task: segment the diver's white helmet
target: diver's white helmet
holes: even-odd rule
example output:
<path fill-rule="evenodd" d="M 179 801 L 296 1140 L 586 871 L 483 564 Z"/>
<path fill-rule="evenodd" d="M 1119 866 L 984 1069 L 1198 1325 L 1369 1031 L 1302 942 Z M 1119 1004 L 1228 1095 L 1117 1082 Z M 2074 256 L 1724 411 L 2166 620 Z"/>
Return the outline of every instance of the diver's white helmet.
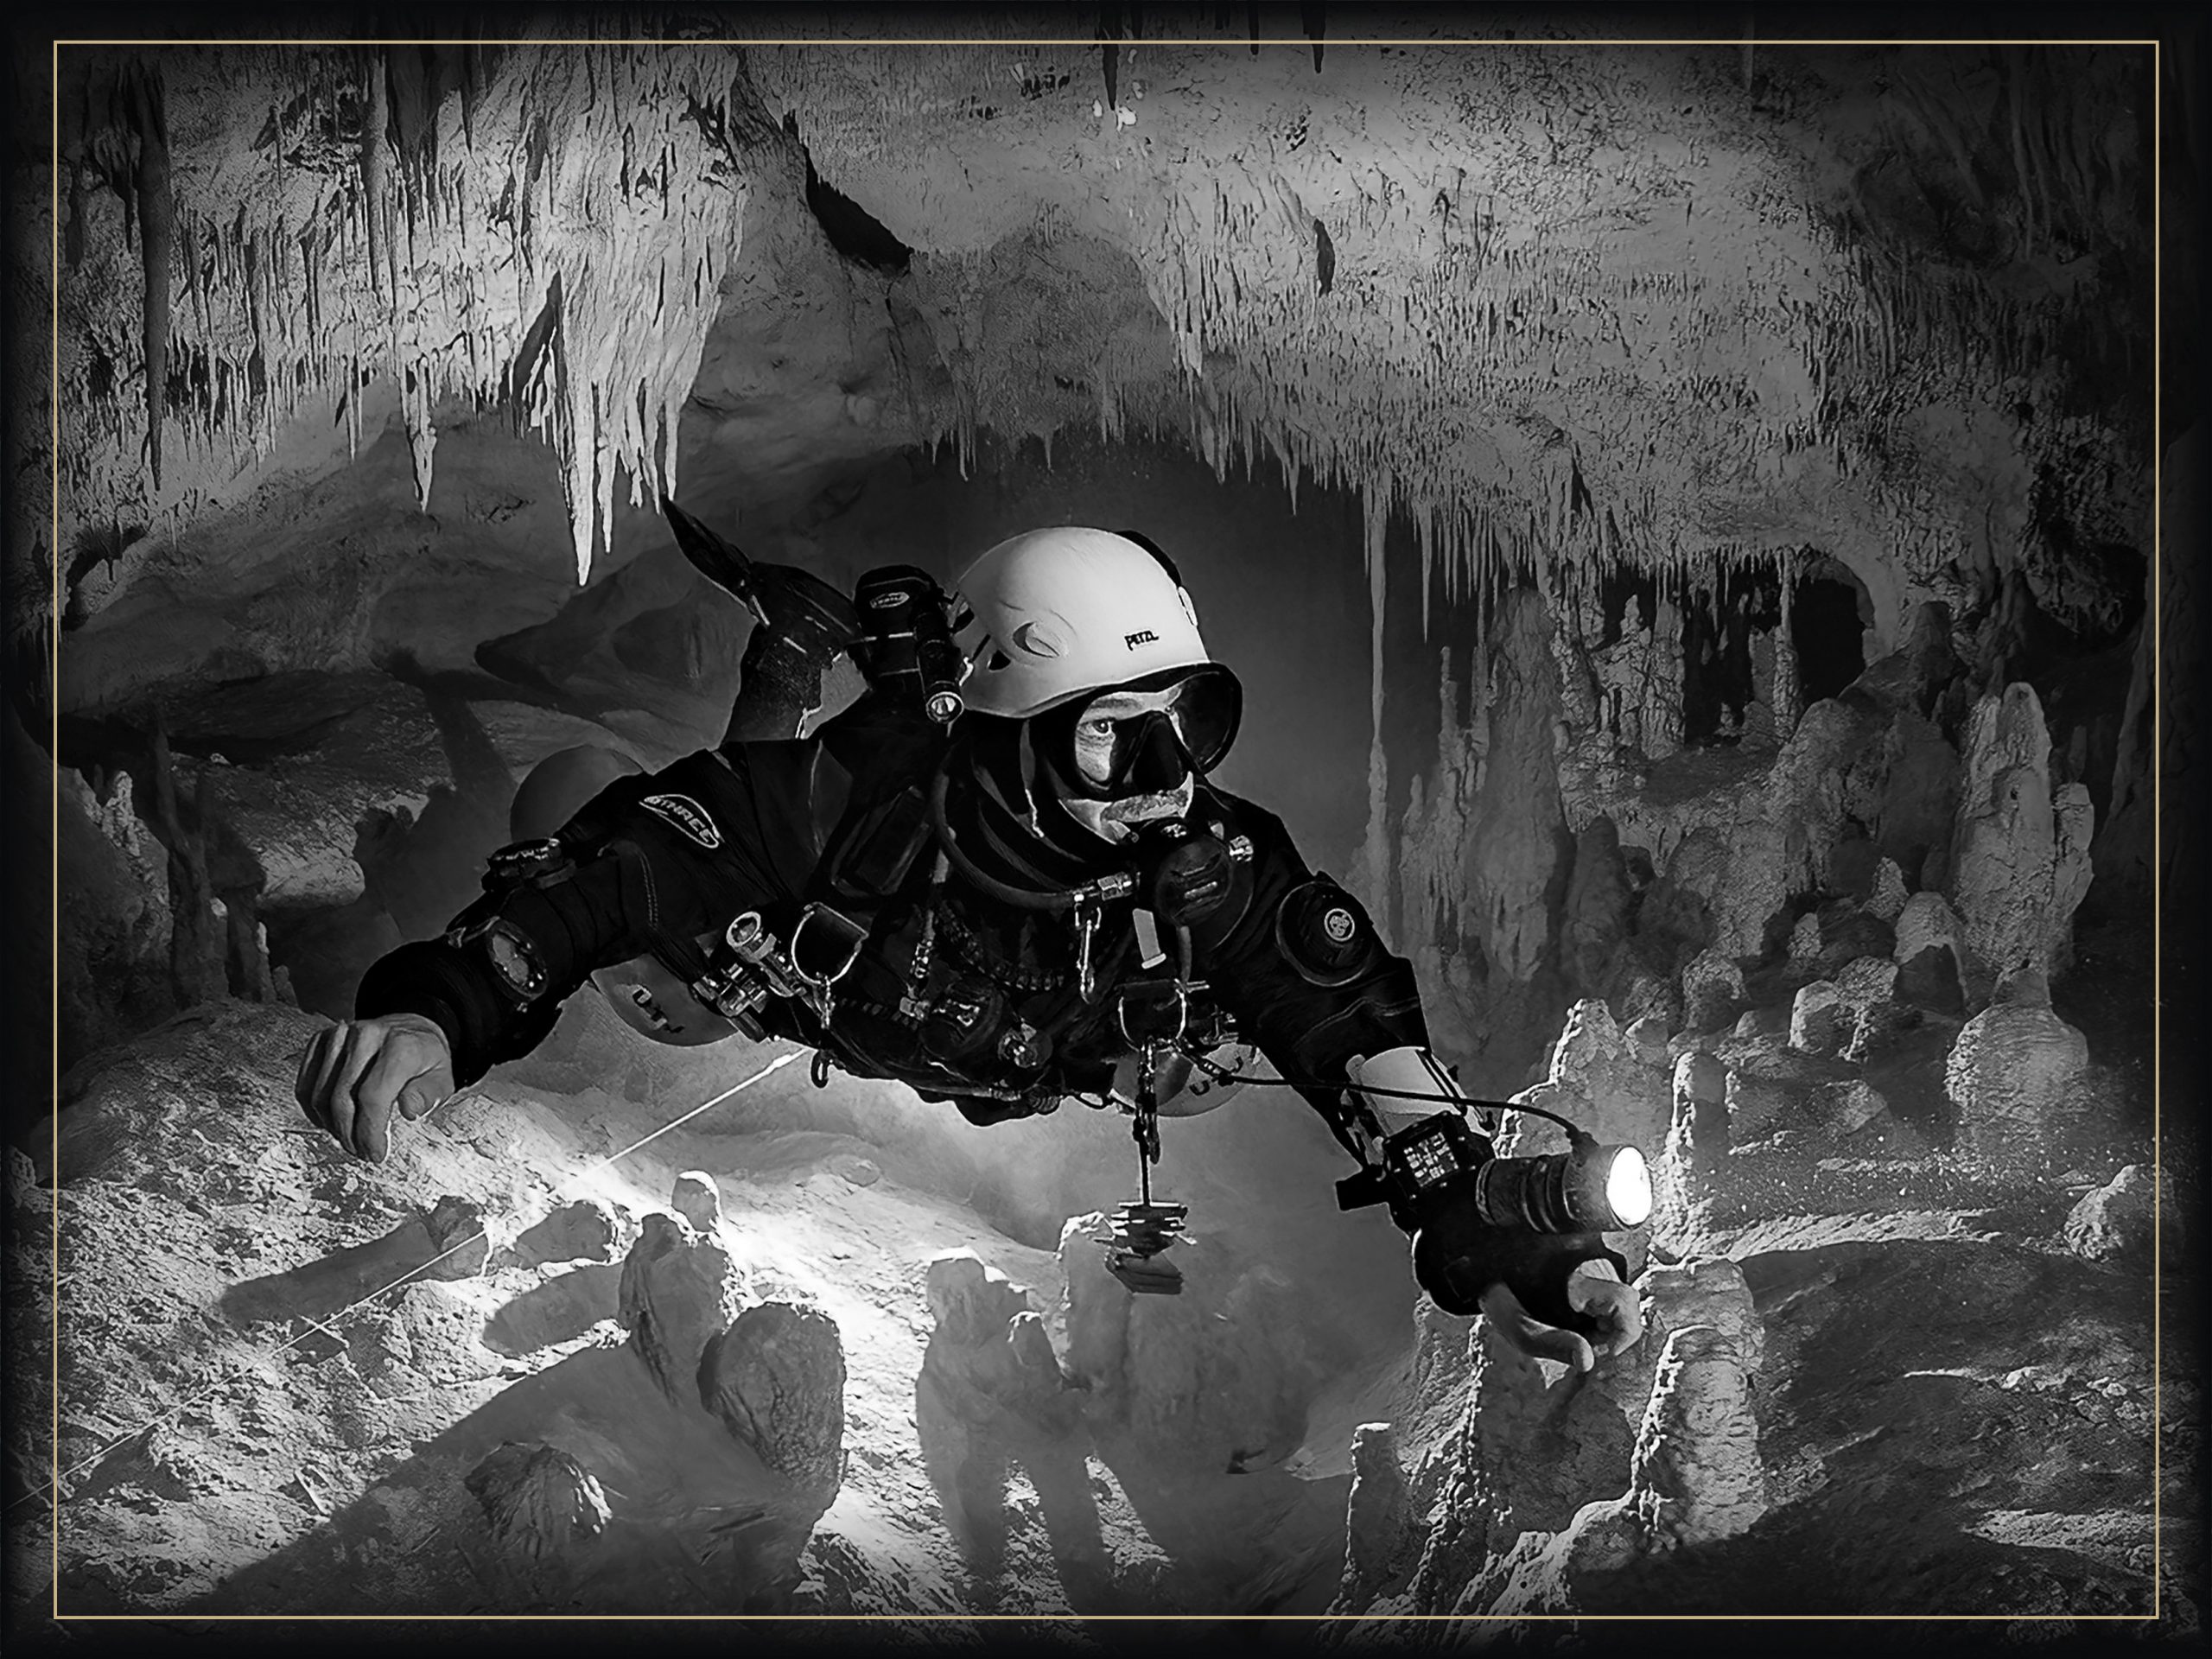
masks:
<path fill-rule="evenodd" d="M 1058 526 L 1028 531 L 997 543 L 974 561 L 954 583 L 953 612 L 956 640 L 972 664 L 961 692 L 969 709 L 1016 719 L 1037 715 L 1084 695 L 1136 682 L 1166 683 L 1180 670 L 1217 668 L 1207 654 L 1190 596 L 1160 558 L 1127 537 L 1092 528 Z"/>

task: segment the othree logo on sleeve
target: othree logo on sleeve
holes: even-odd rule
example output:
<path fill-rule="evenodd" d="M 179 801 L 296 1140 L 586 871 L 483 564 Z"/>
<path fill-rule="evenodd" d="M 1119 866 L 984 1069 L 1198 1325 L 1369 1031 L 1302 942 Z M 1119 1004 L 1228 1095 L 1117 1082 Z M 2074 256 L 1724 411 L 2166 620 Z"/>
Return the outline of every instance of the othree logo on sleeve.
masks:
<path fill-rule="evenodd" d="M 691 798 L 680 794 L 658 794 L 643 798 L 641 805 L 669 822 L 702 847 L 712 850 L 721 845 L 721 834 L 709 812 Z"/>

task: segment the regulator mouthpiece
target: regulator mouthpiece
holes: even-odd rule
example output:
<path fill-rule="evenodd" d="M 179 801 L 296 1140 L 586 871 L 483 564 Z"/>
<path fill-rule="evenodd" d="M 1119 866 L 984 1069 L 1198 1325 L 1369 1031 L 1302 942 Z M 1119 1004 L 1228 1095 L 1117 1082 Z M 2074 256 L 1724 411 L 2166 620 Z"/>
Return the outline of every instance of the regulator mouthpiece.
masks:
<path fill-rule="evenodd" d="M 1586 1135 L 1578 1135 L 1568 1152 L 1529 1157 L 1503 1157 L 1489 1160 L 1476 1174 L 1475 1203 L 1483 1217 L 1495 1225 L 1518 1227 L 1548 1234 L 1624 1230 L 1643 1224 L 1652 1212 L 1652 1192 L 1648 1166 L 1640 1150 L 1631 1146 L 1602 1145 Z"/>

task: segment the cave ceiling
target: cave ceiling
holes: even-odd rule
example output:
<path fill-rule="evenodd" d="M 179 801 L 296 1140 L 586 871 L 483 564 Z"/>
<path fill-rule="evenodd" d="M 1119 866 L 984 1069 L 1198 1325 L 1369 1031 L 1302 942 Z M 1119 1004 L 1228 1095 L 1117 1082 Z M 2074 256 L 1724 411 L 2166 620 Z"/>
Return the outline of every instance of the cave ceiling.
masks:
<path fill-rule="evenodd" d="M 441 436 L 499 416 L 551 448 L 569 534 L 537 574 L 585 579 L 616 540 L 617 509 L 672 489 L 709 513 L 789 510 L 842 463 L 912 446 L 1144 432 L 1185 441 L 1224 474 L 1272 455 L 1284 472 L 1363 493 L 1371 558 L 1391 512 L 1414 525 L 1427 575 L 1458 592 L 1503 569 L 1576 579 L 1610 563 L 1685 572 L 1814 549 L 1855 571 L 1891 639 L 1916 599 L 1968 599 L 1990 575 L 2044 557 L 2054 480 L 2065 495 L 2069 544 L 2148 545 L 2152 87 L 2146 53 L 2118 47 L 1613 46 L 1563 13 L 1484 20 L 1481 41 L 1441 41 L 1434 13 L 1362 13 L 1364 33 L 1420 44 L 1245 43 L 1243 15 L 1200 9 L 1179 39 L 1025 44 L 1069 29 L 1065 15 L 984 14 L 963 45 L 867 41 L 912 19 L 808 13 L 806 44 L 731 46 L 686 15 L 626 15 L 637 44 L 156 46 L 66 54 L 60 78 L 61 502 L 65 622 L 82 623 L 181 547 L 207 548 L 298 479 L 334 469 L 387 423 L 404 433 L 417 503 L 436 513 Z M 876 248 L 839 249 L 803 203 L 868 217 Z"/>

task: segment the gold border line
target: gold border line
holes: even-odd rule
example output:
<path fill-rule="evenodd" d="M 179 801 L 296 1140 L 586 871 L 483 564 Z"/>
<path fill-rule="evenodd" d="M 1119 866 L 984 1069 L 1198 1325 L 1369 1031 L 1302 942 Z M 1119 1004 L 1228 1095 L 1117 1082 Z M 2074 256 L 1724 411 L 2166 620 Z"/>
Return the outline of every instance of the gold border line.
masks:
<path fill-rule="evenodd" d="M 2148 1615 L 2007 1614 L 1981 1615 L 1881 1614 L 1324 1614 L 1305 1615 L 1148 1613 L 1143 1614 L 1038 1612 L 1023 1614 L 950 1613 L 689 1614 L 660 1612 L 626 1614 L 298 1614 L 213 1615 L 203 1613 L 73 1614 L 56 1622 L 69 1624 L 146 1622 L 196 1625 L 264 1622 L 302 1623 L 615 1623 L 988 1624 L 997 1623 L 1063 1624 L 1195 1623 L 1355 1624 L 1363 1622 L 1502 1624 L 1522 1623 L 1658 1623 L 1669 1622 L 1771 1624 L 1816 1622 L 1883 1623 L 1964 1622 L 2093 1624 L 2122 1622 L 2140 1625 L 2151 1621 Z"/>
<path fill-rule="evenodd" d="M 61 1482 L 60 1449 L 60 1215 L 62 1198 L 59 1153 L 60 997 L 59 925 L 60 913 L 59 709 L 60 701 L 60 629 L 61 578 L 60 461 L 61 410 L 59 368 L 60 253 L 60 41 L 52 48 L 51 110 L 54 148 L 50 195 L 52 350 L 50 358 L 51 593 L 49 624 L 49 689 L 50 753 L 54 768 L 50 807 L 51 856 L 50 911 L 53 931 L 50 1066 L 53 1109 L 49 1169 L 53 1192 L 50 1207 L 53 1301 L 51 1326 L 52 1601 L 54 1619 L 60 1622 Z"/>
<path fill-rule="evenodd" d="M 2162 156 L 2163 80 L 2161 46 L 2153 42 L 2153 204 L 2152 504 L 2152 983 L 2153 1229 L 2152 1249 L 2153 1369 L 2153 1498 L 2152 1620 L 2162 1618 L 2162 1036 L 2164 1006 L 2162 992 L 2163 934 L 2162 925 L 2163 706 L 2162 607 L 2163 317 Z"/>
<path fill-rule="evenodd" d="M 728 36 L 715 39 L 632 37 L 545 40 L 351 36 L 260 38 L 239 37 L 67 38 L 56 40 L 56 46 L 130 46 L 347 47 L 384 45 L 540 47 L 562 46 L 658 46 L 707 49 L 741 46 L 863 47 L 966 46 L 982 48 L 1058 46 L 1084 48 L 1105 46 L 1248 48 L 1253 46 L 1323 47 L 1551 48 L 1663 46 L 1741 48 L 1743 38 L 1494 39 L 1467 37 L 1447 39 L 1269 37 L 1208 40 L 1158 37 L 855 38 Z M 1768 48 L 1819 46 L 2157 46 L 2157 39 L 2117 38 L 1866 39 L 1860 38 L 1761 38 L 1757 44 Z"/>
<path fill-rule="evenodd" d="M 439 39 L 56 38 L 51 42 L 53 179 L 50 181 L 53 354 L 51 359 L 52 607 L 49 718 L 54 777 L 51 810 L 54 999 L 50 1065 L 54 1105 L 52 1130 L 52 1617 L 59 1623 L 427 1622 L 1338 1623 L 1379 1617 L 1392 1622 L 1469 1622 L 1460 1614 L 1264 1615 L 1233 1613 L 651 1614 L 263 1613 L 194 1616 L 167 1611 L 63 1615 L 59 1605 L 60 1513 L 60 1211 L 62 1196 L 59 1149 L 60 707 L 60 200 L 59 58 L 61 47 L 361 47 L 404 45 L 734 48 L 740 47 L 1742 47 L 1742 39 Z M 2153 1535 L 2152 1623 L 2162 1620 L 2162 995 L 2163 638 L 2162 638 L 2162 39 L 1979 38 L 1780 38 L 1759 41 L 1768 47 L 2151 47 L 2153 73 L 2153 301 L 2152 426 Z M 1539 1622 L 1868 1622 L 2144 1623 L 2145 1614 L 1519 1614 L 1510 1617 Z M 1478 1616 L 1473 1622 L 1493 1624 L 1507 1618 Z"/>

